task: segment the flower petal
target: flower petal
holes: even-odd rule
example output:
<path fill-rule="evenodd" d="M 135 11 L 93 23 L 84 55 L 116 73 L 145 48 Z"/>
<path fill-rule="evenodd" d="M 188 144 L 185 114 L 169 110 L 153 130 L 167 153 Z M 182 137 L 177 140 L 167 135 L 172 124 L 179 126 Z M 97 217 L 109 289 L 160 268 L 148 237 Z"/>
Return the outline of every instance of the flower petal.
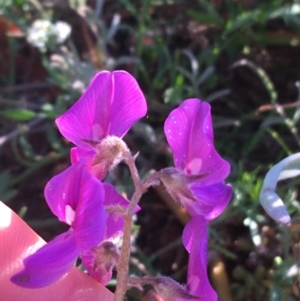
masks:
<path fill-rule="evenodd" d="M 99 265 L 98 263 L 97 268 L 95 268 L 95 254 L 90 250 L 86 250 L 88 251 L 83 252 L 81 256 L 81 259 L 84 266 L 88 271 L 89 275 L 103 285 L 105 285 L 111 280 L 112 276 L 112 270 L 110 269 L 106 269 L 105 265 L 104 263 Z"/>
<path fill-rule="evenodd" d="M 194 216 L 185 227 L 183 233 L 182 237 L 183 243 L 185 247 L 190 254 L 188 266 L 188 275 L 187 286 L 190 292 L 195 295 L 201 297 L 201 300 L 217 301 L 217 295 L 211 286 L 208 279 L 207 272 L 207 259 L 208 231 L 208 223 L 206 219 L 202 216 Z"/>
<path fill-rule="evenodd" d="M 228 185 L 227 186 L 224 182 L 220 182 L 212 185 L 204 186 L 204 187 L 196 184 L 191 186 L 191 191 L 192 189 L 193 194 L 197 200 L 197 202 L 189 200 L 183 201 L 183 206 L 188 212 L 191 216 L 199 215 L 203 215 L 207 220 L 211 220 L 217 217 L 224 211 L 230 200 L 232 196 L 232 187 Z"/>
<path fill-rule="evenodd" d="M 91 165 L 92 163 L 93 158 L 96 153 L 96 152 L 94 149 L 90 150 L 86 151 L 88 150 L 81 149 L 77 147 L 73 147 L 70 151 L 70 155 L 71 163 L 73 164 L 77 163 L 80 159 L 83 159 L 86 165 Z"/>
<path fill-rule="evenodd" d="M 20 286 L 28 288 L 37 288 L 49 285 L 63 276 L 71 268 L 79 254 L 76 248 L 75 240 L 71 230 L 60 235 L 41 248 L 35 253 L 24 259 L 24 264 L 25 268 L 10 278 L 12 282 Z"/>
<path fill-rule="evenodd" d="M 124 223 L 123 216 L 119 213 L 115 213 L 113 212 L 108 214 L 107 221 L 106 233 L 105 234 L 104 239 L 109 240 L 113 240 L 121 236 L 123 231 Z M 120 206 L 124 208 L 128 208 L 130 202 L 118 193 L 113 185 L 107 183 L 103 183 L 103 184 L 105 191 L 105 200 L 104 204 L 106 207 L 109 206 Z M 138 206 L 136 206 L 135 212 L 138 212 L 141 208 Z"/>
<path fill-rule="evenodd" d="M 82 162 L 78 162 L 77 164 L 71 166 L 60 174 L 55 176 L 46 184 L 44 192 L 45 198 L 48 205 L 52 211 L 59 219 L 59 220 L 71 225 L 74 218 L 74 214 L 68 214 L 66 208 L 68 204 L 75 213 L 77 207 L 79 198 L 78 197 L 81 182 L 80 171 L 83 171 L 84 166 Z"/>
<path fill-rule="evenodd" d="M 117 245 L 110 241 L 104 241 L 96 247 L 88 250 L 82 253 L 81 257 L 83 265 L 86 267 L 90 275 L 99 282 L 105 286 L 112 277 L 112 271 L 118 263 L 120 257 Z"/>
<path fill-rule="evenodd" d="M 47 184 L 45 188 L 45 197 L 47 202 L 53 213 L 57 215 L 61 221 L 63 221 L 71 225 L 74 230 L 74 235 L 77 244 L 77 248 L 81 251 L 92 247 L 98 244 L 103 237 L 105 229 L 106 215 L 104 209 L 104 193 L 103 184 L 87 171 L 82 161 L 79 161 L 60 174 L 52 178 Z"/>
<path fill-rule="evenodd" d="M 107 173 L 107 168 L 105 168 L 105 162 L 97 164 L 93 164 L 94 157 L 96 153 L 95 150 L 90 150 L 88 151 L 77 147 L 73 147 L 70 151 L 70 155 L 71 163 L 74 164 L 78 162 L 81 158 L 84 161 L 86 169 L 89 170 L 90 173 L 96 177 L 101 181 L 104 179 Z"/>
<path fill-rule="evenodd" d="M 107 135 L 115 135 L 120 137 L 124 136 L 134 123 L 136 121 L 145 115 L 147 110 L 146 101 L 142 92 L 133 76 L 124 71 L 116 71 L 112 72 L 106 71 L 102 71 L 95 76 L 90 85 L 80 99 L 64 114 L 56 119 L 56 123 L 62 135 L 79 147 L 87 150 L 92 149 L 90 145 L 81 139 L 85 139 L 95 141 L 99 141 Z"/>
<path fill-rule="evenodd" d="M 111 127 L 107 135 L 114 135 L 119 137 L 123 137 L 133 125 L 137 120 L 145 116 L 147 112 L 147 106 L 145 98 L 138 84 L 133 76 L 128 73 L 124 71 L 113 71 L 114 79 L 114 97 L 112 102 L 110 114 Z"/>
<path fill-rule="evenodd" d="M 74 229 L 74 234 L 77 244 L 77 248 L 81 251 L 88 249 L 95 246 L 103 239 L 105 231 L 106 223 L 106 214 L 104 208 L 104 198 L 105 196 L 103 184 L 99 180 L 93 176 L 85 169 L 83 169 L 82 176 L 82 180 L 83 180 L 80 184 L 80 196 L 79 203 L 76 209 L 74 224 L 73 222 L 72 226 Z"/>
<path fill-rule="evenodd" d="M 177 108 L 170 113 L 165 122 L 164 130 L 169 144 L 174 154 L 174 163 L 176 167 L 182 169 L 188 174 L 207 174 L 207 176 L 201 181 L 202 185 L 209 185 L 221 181 L 228 176 L 230 169 L 228 162 L 221 158 L 215 149 L 213 143 L 213 131 L 209 104 L 198 99 L 187 99 Z"/>
<path fill-rule="evenodd" d="M 75 213 L 80 198 L 79 197 L 81 193 L 81 186 L 84 174 L 89 179 L 89 174 L 84 168 L 83 160 L 71 166 L 61 173 L 53 177 L 46 185 L 44 192 L 46 200 L 48 205 L 52 211 L 59 219 L 59 220 L 71 225 L 73 221 L 74 217 L 74 213 L 68 215 L 67 208 L 65 207 L 69 206 Z"/>
<path fill-rule="evenodd" d="M 74 266 L 62 277 L 54 283 L 45 287 L 37 289 L 25 289 L 14 284 L 10 281 L 11 276 L 17 273 L 23 268 L 23 259 L 34 252 L 46 243 L 37 235 L 22 219 L 9 208 L 0 201 L 0 255 L 0 288 L 1 296 L 5 296 L 5 301 L 14 301 L 18 300 L 27 301 L 32 300 L 55 301 L 59 300 L 70 301 L 78 300 L 85 301 L 96 301 L 100 300 L 113 301 L 113 295 L 110 291 Z"/>

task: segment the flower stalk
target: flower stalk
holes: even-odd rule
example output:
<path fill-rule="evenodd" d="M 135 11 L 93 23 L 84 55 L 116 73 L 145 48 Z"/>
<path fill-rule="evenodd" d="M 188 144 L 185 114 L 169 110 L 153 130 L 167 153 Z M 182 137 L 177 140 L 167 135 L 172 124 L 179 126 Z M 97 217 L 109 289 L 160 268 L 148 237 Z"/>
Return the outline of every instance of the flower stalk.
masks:
<path fill-rule="evenodd" d="M 117 268 L 117 284 L 115 294 L 114 301 L 122 301 L 128 288 L 128 276 L 130 253 L 130 243 L 132 228 L 132 218 L 135 212 L 135 208 L 146 189 L 143 184 L 139 176 L 135 163 L 136 156 L 132 156 L 129 151 L 126 154 L 125 162 L 128 166 L 135 186 L 135 190 L 126 214 L 124 216 L 124 226 L 123 241 L 121 249 L 120 257 L 119 262 Z"/>

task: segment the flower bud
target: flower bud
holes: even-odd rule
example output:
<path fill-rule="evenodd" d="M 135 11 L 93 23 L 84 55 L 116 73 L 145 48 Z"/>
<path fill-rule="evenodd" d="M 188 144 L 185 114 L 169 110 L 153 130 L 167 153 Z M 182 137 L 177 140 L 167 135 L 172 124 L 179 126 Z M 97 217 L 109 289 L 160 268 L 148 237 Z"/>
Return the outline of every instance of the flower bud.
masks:
<path fill-rule="evenodd" d="M 81 258 L 84 265 L 87 269 L 90 275 L 103 285 L 106 285 L 109 280 L 111 279 L 112 275 L 112 269 L 116 266 L 119 259 L 119 252 L 115 244 L 109 241 L 105 241 L 96 247 L 95 247 L 90 250 L 83 253 Z"/>
<path fill-rule="evenodd" d="M 159 300 L 168 301 L 194 300 L 200 300 L 201 298 L 190 293 L 185 285 L 180 284 L 171 278 L 164 276 L 146 276 L 142 277 L 130 277 L 128 280 L 129 285 L 136 288 L 140 289 L 144 285 L 152 285 L 156 292 L 159 295 L 154 297 L 159 298 Z"/>
<path fill-rule="evenodd" d="M 156 277 L 156 280 L 153 286 L 157 293 L 162 297 L 164 301 L 179 301 L 183 299 L 186 300 L 199 300 L 202 298 L 194 295 L 189 292 L 186 287 L 180 284 L 174 280 L 168 277 L 162 276 L 158 276 L 160 277 Z"/>

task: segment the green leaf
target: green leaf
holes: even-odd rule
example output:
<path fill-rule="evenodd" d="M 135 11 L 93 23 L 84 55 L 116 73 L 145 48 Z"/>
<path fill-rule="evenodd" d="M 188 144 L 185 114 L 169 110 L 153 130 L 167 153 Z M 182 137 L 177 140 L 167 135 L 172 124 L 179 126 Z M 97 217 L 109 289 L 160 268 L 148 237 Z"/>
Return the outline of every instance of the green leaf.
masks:
<path fill-rule="evenodd" d="M 38 114 L 34 112 L 26 109 L 16 109 L 14 110 L 6 110 L 1 113 L 4 116 L 12 120 L 23 121 L 27 121 L 32 119 L 36 117 L 37 115 Z"/>
<path fill-rule="evenodd" d="M 187 15 L 193 19 L 203 24 L 210 25 L 220 26 L 220 27 L 224 26 L 224 21 L 218 16 L 216 16 L 205 13 L 196 12 L 192 10 L 188 10 L 190 11 L 187 11 Z"/>
<path fill-rule="evenodd" d="M 17 194 L 17 190 L 9 188 L 8 187 L 10 183 L 11 178 L 12 178 L 10 173 L 8 170 L 4 170 L 4 171 L 0 173 L 0 200 L 4 202 L 8 202 L 11 199 Z"/>

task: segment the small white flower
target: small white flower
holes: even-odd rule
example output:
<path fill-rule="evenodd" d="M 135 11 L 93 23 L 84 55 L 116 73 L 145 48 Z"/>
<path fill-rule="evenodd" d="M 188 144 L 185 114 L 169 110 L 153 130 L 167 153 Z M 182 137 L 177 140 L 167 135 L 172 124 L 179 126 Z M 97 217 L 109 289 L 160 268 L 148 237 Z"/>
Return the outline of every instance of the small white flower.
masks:
<path fill-rule="evenodd" d="M 59 21 L 57 22 L 56 22 L 54 26 L 55 30 L 55 33 L 57 37 L 57 41 L 58 43 L 62 43 L 69 37 L 71 33 L 71 29 L 70 25 L 65 22 Z"/>
<path fill-rule="evenodd" d="M 43 20 L 39 19 L 34 21 L 32 25 L 29 29 L 27 33 L 27 41 L 34 46 L 38 48 L 42 51 L 45 51 L 47 47 L 51 47 L 64 42 L 70 35 L 71 29 L 70 25 L 64 22 L 60 21 L 53 23 L 48 20 Z"/>

